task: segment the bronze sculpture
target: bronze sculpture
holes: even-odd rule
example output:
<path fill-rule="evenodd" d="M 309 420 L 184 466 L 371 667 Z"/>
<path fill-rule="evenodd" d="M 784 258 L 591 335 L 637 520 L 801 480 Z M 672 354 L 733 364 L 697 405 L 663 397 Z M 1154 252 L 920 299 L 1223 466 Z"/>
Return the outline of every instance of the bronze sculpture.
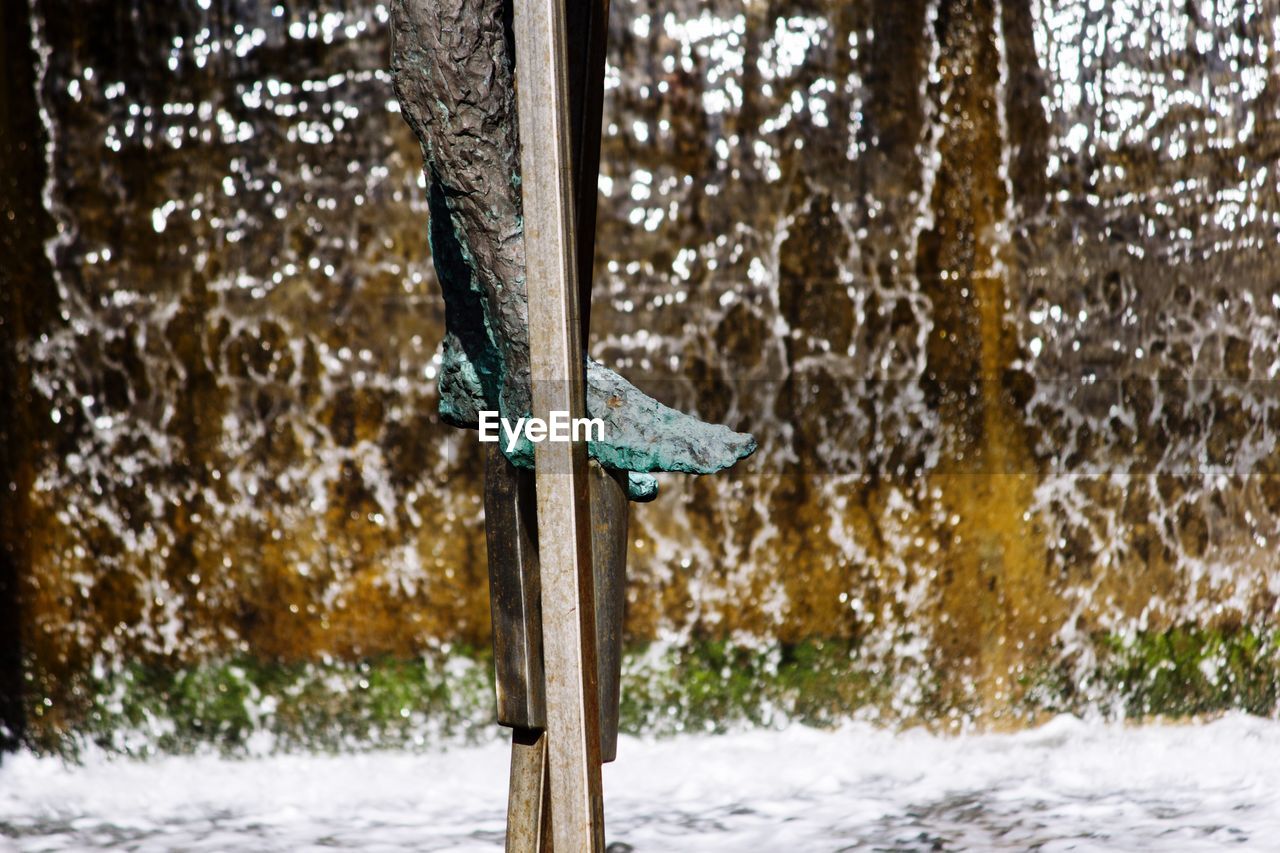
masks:
<path fill-rule="evenodd" d="M 397 0 L 393 4 L 393 72 L 402 114 L 420 140 L 428 184 L 432 254 L 447 306 L 440 385 L 440 413 L 449 424 L 474 429 L 494 411 L 509 424 L 531 413 L 529 309 L 525 275 L 525 241 L 511 4 L 502 0 Z M 598 722 L 599 744 L 586 750 L 595 769 L 594 810 L 599 814 L 598 760 L 609 762 L 616 756 L 627 542 L 628 500 L 651 500 L 656 494 L 655 470 L 707 474 L 727 467 L 756 450 L 754 438 L 668 408 L 586 355 L 603 76 L 607 0 L 554 6 L 560 39 L 567 37 L 568 103 L 550 104 L 570 124 L 569 171 L 574 185 L 572 228 L 576 233 L 577 307 L 568 316 L 580 316 L 586 415 L 603 421 L 603 433 L 586 442 L 593 463 L 589 477 L 590 575 L 575 609 L 592 614 L 582 659 L 589 662 L 587 717 Z M 507 850 L 541 850 L 548 836 L 546 737 L 548 677 L 565 678 L 544 665 L 541 579 L 532 442 L 495 443 L 486 456 L 485 503 L 498 721 L 514 730 Z M 578 324 L 569 321 L 570 339 L 578 339 Z M 575 344 L 562 351 L 571 366 Z"/>

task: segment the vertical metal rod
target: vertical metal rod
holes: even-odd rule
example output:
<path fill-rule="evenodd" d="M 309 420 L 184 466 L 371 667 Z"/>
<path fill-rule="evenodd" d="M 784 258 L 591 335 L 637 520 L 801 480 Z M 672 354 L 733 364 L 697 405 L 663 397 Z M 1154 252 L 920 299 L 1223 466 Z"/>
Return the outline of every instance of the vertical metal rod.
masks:
<path fill-rule="evenodd" d="M 545 726 L 545 712 L 540 591 L 536 533 L 534 473 L 514 467 L 495 443 L 487 446 L 485 469 L 485 511 L 498 723 L 512 728 L 541 729 Z"/>
<path fill-rule="evenodd" d="M 598 190 L 609 6 L 609 0 L 573 0 L 566 3 L 566 24 L 569 35 L 569 77 L 573 178 L 574 182 L 580 324 L 583 346 L 589 348 L 589 339 Z"/>
<path fill-rule="evenodd" d="M 626 494 L 626 472 L 608 471 L 592 461 L 590 478 L 593 565 L 595 570 L 595 603 L 601 747 L 601 761 L 607 763 L 616 759 L 619 723 L 621 651 L 625 618 L 626 568 L 629 510 Z"/>
<path fill-rule="evenodd" d="M 546 824 L 547 798 L 546 734 L 537 730 L 517 728 L 513 732 L 505 853 L 548 853 L 552 848 Z"/>
<path fill-rule="evenodd" d="M 563 0 L 514 0 L 514 18 L 531 365 L 534 417 L 549 419 L 551 411 L 565 411 L 571 419 L 584 417 L 585 381 L 578 298 L 566 43 Z M 602 853 L 604 847 L 593 586 L 585 445 L 581 442 L 545 442 L 537 445 L 536 476 L 552 833 L 557 850 Z"/>

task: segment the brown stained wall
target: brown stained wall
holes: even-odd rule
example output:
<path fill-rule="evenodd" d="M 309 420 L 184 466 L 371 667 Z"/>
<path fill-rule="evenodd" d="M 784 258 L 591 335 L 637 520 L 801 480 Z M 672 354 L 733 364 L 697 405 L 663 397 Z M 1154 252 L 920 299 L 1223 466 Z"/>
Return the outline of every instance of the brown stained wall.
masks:
<path fill-rule="evenodd" d="M 1060 621 L 1046 579 L 1040 536 L 1029 518 L 1036 470 L 1021 416 L 1027 401 L 1027 378 L 1013 369 L 1019 346 L 1008 318 L 1016 277 L 1007 246 L 1009 187 L 1000 167 L 1008 126 L 1002 115 L 1001 46 L 997 6 L 980 1 L 942 4 L 935 27 L 942 55 L 940 81 L 931 91 L 941 126 L 939 170 L 933 192 L 934 228 L 922 235 L 917 273 L 933 305 L 935 326 L 929 337 L 926 387 L 948 428 L 949 469 L 938 477 L 947 514 L 960 517 L 953 529 L 938 609 L 951 616 L 937 636 L 941 660 L 972 660 L 995 706 L 1007 698 L 1022 661 L 1042 648 Z"/>
<path fill-rule="evenodd" d="M 93 663 L 167 666 L 247 654 L 265 662 L 417 655 L 437 642 L 485 643 L 489 626 L 474 449 L 437 422 L 434 389 L 426 380 L 442 317 L 426 253 L 424 209 L 413 209 L 418 156 L 381 92 L 361 103 L 360 79 L 308 94 L 308 106 L 319 118 L 345 99 L 362 109 L 326 147 L 300 139 L 297 126 L 246 106 L 241 82 L 266 78 L 295 88 L 350 73 L 372 75 L 383 59 L 310 42 L 286 53 L 267 44 L 246 62 L 220 51 L 170 70 L 168 46 L 177 38 L 210 44 L 242 24 L 272 25 L 270 10 L 217 7 L 207 17 L 180 3 L 168 11 L 115 4 L 72 15 L 57 3 L 43 5 L 43 38 L 56 47 L 42 95 L 56 125 L 55 198 L 65 237 L 56 247 L 60 276 L 6 284 L 6 318 L 21 322 L 39 298 L 65 314 L 36 354 L 54 398 L 18 409 L 12 448 L 18 494 L 8 531 L 24 581 L 26 645 L 41 735 L 84 717 Z M 54 450 L 43 471 L 31 452 L 30 411 Z M 43 156 L 37 147 L 27 169 L 5 173 L 32 177 L 37 212 Z M 158 230 L 153 222 L 171 198 L 182 204 Z M 235 140 L 237 122 L 253 123 L 254 144 Z M 371 169 L 395 171 L 396 181 L 366 184 Z M 165 144 L 162 129 L 182 125 L 181 147 Z M 38 244 L 22 248 L 33 267 L 45 260 Z M 127 141 L 117 153 L 103 143 L 114 133 Z M 196 114 L 166 112 L 166 104 L 190 104 Z M 263 290 L 241 289 L 245 276 L 259 280 Z M 78 100 L 68 92 L 68 78 L 82 86 Z M 108 97 L 117 82 L 128 95 Z"/>
<path fill-rule="evenodd" d="M 614 4 L 604 150 L 591 352 L 665 402 L 757 434 L 762 450 L 730 473 L 704 478 L 664 477 L 659 502 L 634 509 L 628 620 L 631 639 L 845 639 L 888 678 L 907 713 L 1005 715 L 1027 672 L 1070 665 L 1096 632 L 1273 620 L 1275 571 L 1264 545 L 1280 533 L 1274 430 L 1280 419 L 1275 392 L 1275 182 L 1256 178 L 1274 160 L 1276 72 L 1252 98 L 1234 90 L 1224 26 L 1195 21 L 1218 51 L 1204 56 L 1162 45 L 1103 59 L 1141 72 L 1108 81 L 1106 104 L 1066 101 L 1073 79 L 1056 52 L 1080 36 L 1047 32 L 1027 0 L 640 1 Z M 5 570 L 22 578 L 23 630 L 37 727 L 46 733 L 83 716 L 93 666 L 171 665 L 238 655 L 283 662 L 417 655 L 447 643 L 485 644 L 489 624 L 476 442 L 437 422 L 434 360 L 444 318 L 429 255 L 419 154 L 391 99 L 384 22 L 375 5 L 292 4 L 278 20 L 267 4 L 171 2 L 84 7 L 38 3 L 47 76 L 7 62 L 5 140 L 38 138 L 37 103 L 53 126 L 51 208 L 41 214 L 42 147 L 4 150 L 26 165 L 4 172 L 18 227 L 6 230 L 0 369 L 5 370 Z M 1165 115 L 1160 97 L 1132 95 L 1134 133 L 1109 138 L 1119 84 L 1137 77 L 1218 97 Z M 1246 44 L 1275 38 L 1271 23 L 1235 22 Z M 1237 191 L 1261 214 L 1227 227 Z M 41 243 L 61 226 L 50 271 Z"/>
<path fill-rule="evenodd" d="M 30 362 L 24 344 L 48 326 L 55 304 L 50 292 L 50 274 L 42 243 L 53 227 L 40 202 L 44 171 L 41 150 L 44 140 L 34 98 L 34 58 L 29 47 L 30 23 L 26 4 L 7 4 L 0 8 L 0 28 L 6 60 L 0 68 L 0 752 L 22 737 L 25 726 L 24 652 L 28 644 L 22 589 L 28 578 L 38 519 L 29 502 L 33 483 L 46 447 L 43 424 L 39 418 L 39 396 L 32 390 Z"/>

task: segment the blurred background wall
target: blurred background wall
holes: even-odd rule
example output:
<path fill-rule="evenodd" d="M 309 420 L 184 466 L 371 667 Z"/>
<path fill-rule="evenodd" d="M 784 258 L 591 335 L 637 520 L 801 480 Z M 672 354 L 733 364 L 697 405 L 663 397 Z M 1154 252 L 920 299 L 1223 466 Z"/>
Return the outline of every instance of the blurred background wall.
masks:
<path fill-rule="evenodd" d="M 1280 370 L 1280 58 L 1276 0 L 860 0 L 615 0 L 612 7 L 592 352 L 661 400 L 758 435 L 761 452 L 724 476 L 663 479 L 659 502 L 633 509 L 628 627 L 632 641 L 840 642 L 889 684 L 903 714 L 1007 716 L 1044 672 L 1085 693 L 1098 640 L 1175 629 L 1270 631 L 1280 590 L 1276 371 Z M 474 437 L 442 426 L 434 412 L 443 311 L 429 255 L 421 160 L 391 90 L 385 3 L 38 0 L 5 6 L 0 364 L 2 391 L 0 626 L 8 698 L 23 683 L 29 724 L 51 732 L 78 720 L 95 679 L 131 663 L 173 667 L 230 656 L 281 662 L 408 657 L 489 638 L 479 458 Z"/>

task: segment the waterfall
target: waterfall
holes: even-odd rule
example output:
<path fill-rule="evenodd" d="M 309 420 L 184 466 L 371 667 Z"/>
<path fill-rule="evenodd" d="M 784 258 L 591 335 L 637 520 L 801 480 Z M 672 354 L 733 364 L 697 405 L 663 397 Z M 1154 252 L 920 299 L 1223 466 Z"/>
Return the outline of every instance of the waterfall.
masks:
<path fill-rule="evenodd" d="M 628 627 L 635 641 L 716 638 L 757 646 L 818 637 L 844 643 L 890 684 L 891 705 L 906 717 L 1007 718 L 1048 679 L 1098 703 L 1115 687 L 1094 677 L 1100 647 L 1175 628 L 1271 630 L 1280 593 L 1276 374 L 1280 369 L 1280 184 L 1272 150 L 1280 128 L 1280 37 L 1274 0 L 1175 3 L 1164 0 L 895 0 L 784 2 L 618 0 L 612 6 L 591 353 L 664 402 L 757 435 L 762 450 L 730 474 L 709 478 L 662 477 L 659 502 L 633 509 Z M 11 358 L 33 390 L 20 433 L 30 466 L 20 571 L 24 649 L 42 723 L 56 728 L 84 712 L 83 684 L 136 660 L 172 665 L 245 655 L 268 661 L 358 660 L 488 641 L 477 440 L 440 424 L 435 409 L 443 310 L 429 254 L 421 160 L 389 85 L 386 6 L 319 0 L 277 5 L 218 0 L 69 8 L 33 0 L 34 110 L 44 128 L 42 245 L 52 274 L 27 278 Z"/>

